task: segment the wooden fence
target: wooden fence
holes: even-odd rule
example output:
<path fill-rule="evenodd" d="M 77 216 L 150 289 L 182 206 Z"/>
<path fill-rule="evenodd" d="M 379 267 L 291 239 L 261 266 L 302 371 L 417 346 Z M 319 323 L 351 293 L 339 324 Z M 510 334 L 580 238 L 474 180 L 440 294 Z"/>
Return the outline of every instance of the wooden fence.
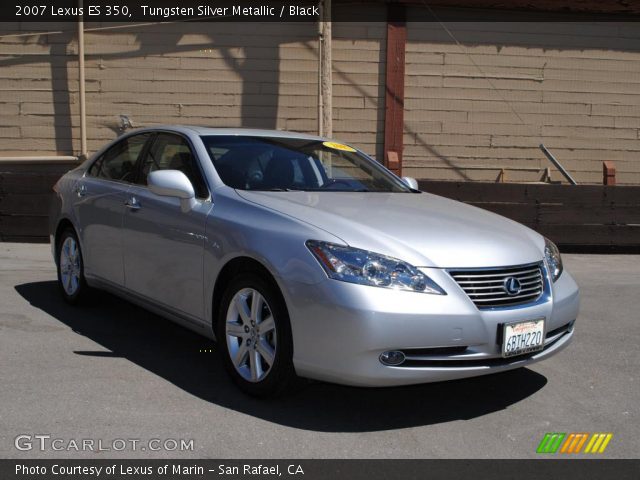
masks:
<path fill-rule="evenodd" d="M 609 249 L 640 251 L 640 186 L 558 185 L 432 181 L 424 180 L 419 182 L 422 190 L 464 202 L 489 210 L 520 222 L 547 236 L 566 250 L 581 249 L 587 251 Z M 0 163 L 0 241 L 29 242 L 48 242 L 48 212 L 54 183 L 66 171 L 73 167 L 73 163 L 35 164 Z"/>
<path fill-rule="evenodd" d="M 519 184 L 431 181 L 419 181 L 422 190 L 464 202 L 500 214 L 524 224 L 545 235 L 567 250 L 582 250 L 586 251 L 609 250 L 631 251 L 640 249 L 640 186 L 628 186 Z"/>
<path fill-rule="evenodd" d="M 0 167 L 0 241 L 9 242 L 48 242 L 48 218 L 49 208 L 53 193 L 52 187 L 59 178 L 67 171 L 73 168 L 78 163 L 70 162 L 26 163 L 10 162 L 1 162 Z"/>

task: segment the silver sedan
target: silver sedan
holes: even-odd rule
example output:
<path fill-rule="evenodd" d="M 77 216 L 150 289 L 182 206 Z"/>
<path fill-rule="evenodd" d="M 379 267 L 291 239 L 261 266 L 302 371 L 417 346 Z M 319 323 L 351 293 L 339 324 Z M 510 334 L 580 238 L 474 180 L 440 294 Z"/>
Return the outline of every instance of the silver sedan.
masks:
<path fill-rule="evenodd" d="M 360 386 L 405 385 L 475 376 L 526 366 L 556 354 L 572 341 L 580 294 L 555 245 L 534 231 L 493 213 L 420 191 L 414 179 L 398 177 L 355 148 L 323 138 L 288 132 L 167 126 L 134 131 L 114 141 L 58 181 L 50 218 L 51 240 L 62 295 L 70 304 L 85 300 L 91 288 L 108 290 L 217 341 L 221 358 L 232 379 L 248 394 L 264 396 L 282 392 L 298 376 Z"/>

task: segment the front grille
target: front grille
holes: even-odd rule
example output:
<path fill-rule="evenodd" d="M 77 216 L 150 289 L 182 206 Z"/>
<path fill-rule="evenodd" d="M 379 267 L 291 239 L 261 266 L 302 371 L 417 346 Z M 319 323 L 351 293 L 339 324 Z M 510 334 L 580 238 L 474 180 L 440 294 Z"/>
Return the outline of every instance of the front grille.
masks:
<path fill-rule="evenodd" d="M 526 265 L 493 269 L 482 269 L 450 270 L 449 273 L 479 309 L 483 309 L 512 306 L 535 302 L 542 294 L 544 289 L 543 272 L 540 263 Z M 505 281 L 513 277 L 519 282 L 520 289 L 518 293 L 510 294 L 505 285 Z"/>

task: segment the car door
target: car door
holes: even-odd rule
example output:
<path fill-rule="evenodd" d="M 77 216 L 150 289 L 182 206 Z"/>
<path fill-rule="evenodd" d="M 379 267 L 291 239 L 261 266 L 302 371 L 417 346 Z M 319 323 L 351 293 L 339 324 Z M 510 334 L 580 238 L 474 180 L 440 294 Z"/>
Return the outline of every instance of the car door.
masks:
<path fill-rule="evenodd" d="M 193 150 L 185 137 L 171 133 L 158 133 L 141 160 L 136 183 L 127 191 L 128 203 L 123 225 L 125 284 L 127 289 L 189 318 L 200 321 L 204 315 L 203 292 L 203 263 L 206 217 L 211 207 L 208 190 Z M 167 169 L 180 170 L 190 179 L 196 193 L 197 204 L 186 213 L 181 210 L 180 199 L 157 195 L 148 190 L 146 178 L 151 171 Z"/>
<path fill-rule="evenodd" d="M 79 179 L 74 188 L 74 208 L 77 221 L 78 233 L 82 244 L 85 267 L 85 275 L 90 278 L 95 277 L 119 286 L 124 285 L 124 278 L 122 242 L 122 225 L 128 191 L 135 177 L 135 168 L 138 158 L 151 134 L 144 133 L 127 137 L 116 143 L 107 150 L 92 164 L 83 177 Z"/>

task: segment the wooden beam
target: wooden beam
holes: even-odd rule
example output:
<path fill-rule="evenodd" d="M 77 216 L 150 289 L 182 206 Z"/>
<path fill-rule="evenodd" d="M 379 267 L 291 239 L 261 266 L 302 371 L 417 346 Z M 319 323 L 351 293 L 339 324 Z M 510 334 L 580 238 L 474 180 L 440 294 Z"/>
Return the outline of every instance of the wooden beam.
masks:
<path fill-rule="evenodd" d="M 331 0 L 322 0 L 320 3 L 321 12 L 319 29 L 320 31 L 320 36 L 319 40 L 320 44 L 319 67 L 320 74 L 319 79 L 319 136 L 331 138 L 333 135 L 333 127 L 332 120 L 333 116 L 332 105 L 332 33 L 331 10 Z"/>
<path fill-rule="evenodd" d="M 387 12 L 388 16 L 387 26 L 385 96 L 384 149 L 384 164 L 398 175 L 402 174 L 403 132 L 404 128 L 404 93 L 405 71 L 405 54 L 407 34 L 406 29 L 406 23 L 404 19 L 405 7 L 397 4 L 389 4 Z"/>
<path fill-rule="evenodd" d="M 614 162 L 610 161 L 603 161 L 603 185 L 616 185 L 616 168 Z"/>

